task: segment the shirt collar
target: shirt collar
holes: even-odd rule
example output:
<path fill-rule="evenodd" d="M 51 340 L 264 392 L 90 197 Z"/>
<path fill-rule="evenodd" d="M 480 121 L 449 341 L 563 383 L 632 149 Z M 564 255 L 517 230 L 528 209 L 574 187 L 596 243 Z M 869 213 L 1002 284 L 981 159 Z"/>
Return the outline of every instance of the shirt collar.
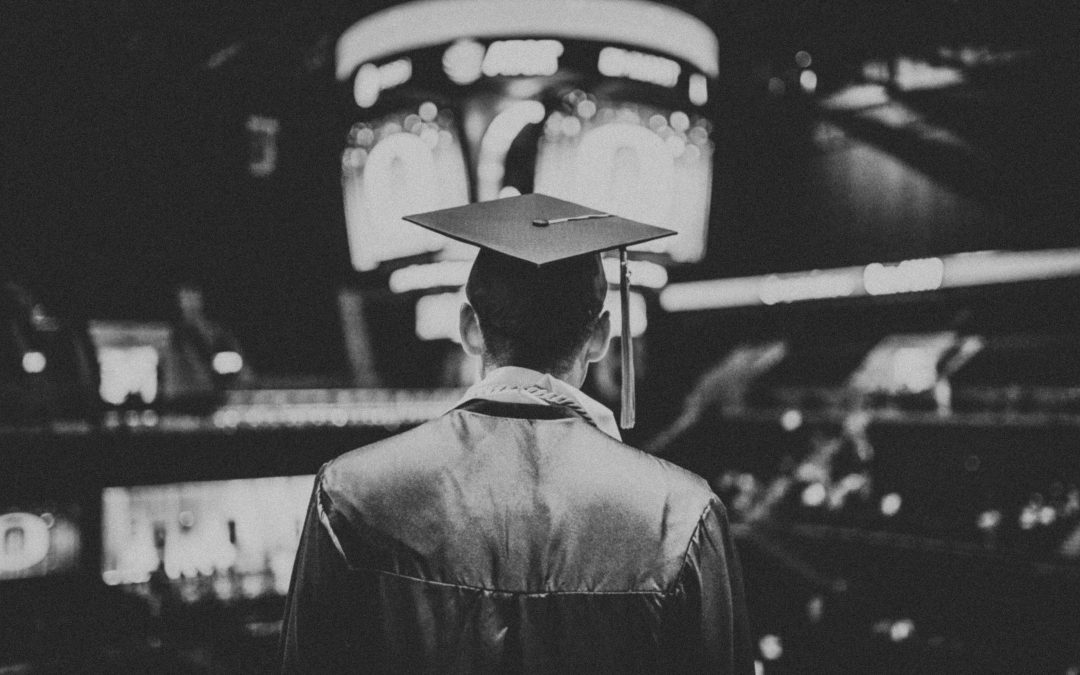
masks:
<path fill-rule="evenodd" d="M 462 400 L 480 399 L 550 404 L 552 403 L 526 391 L 527 387 L 536 387 L 553 393 L 571 400 L 584 410 L 599 429 L 617 440 L 622 439 L 613 413 L 605 406 L 564 381 L 551 375 L 530 369 L 514 366 L 504 366 L 490 371 L 485 378 L 468 389 Z"/>

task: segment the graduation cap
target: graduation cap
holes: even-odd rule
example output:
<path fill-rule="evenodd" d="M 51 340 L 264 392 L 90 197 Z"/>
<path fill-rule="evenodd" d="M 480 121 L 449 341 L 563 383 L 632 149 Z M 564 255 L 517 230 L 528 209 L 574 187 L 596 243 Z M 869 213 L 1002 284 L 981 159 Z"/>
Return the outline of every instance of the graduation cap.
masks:
<path fill-rule="evenodd" d="M 634 371 L 629 313 L 629 273 L 626 247 L 677 234 L 671 230 L 641 223 L 541 194 L 529 194 L 419 214 L 404 216 L 404 219 L 454 239 L 532 264 L 538 268 L 565 260 L 618 248 L 620 252 L 620 281 L 622 332 L 622 405 L 620 426 L 625 429 L 634 427 Z"/>

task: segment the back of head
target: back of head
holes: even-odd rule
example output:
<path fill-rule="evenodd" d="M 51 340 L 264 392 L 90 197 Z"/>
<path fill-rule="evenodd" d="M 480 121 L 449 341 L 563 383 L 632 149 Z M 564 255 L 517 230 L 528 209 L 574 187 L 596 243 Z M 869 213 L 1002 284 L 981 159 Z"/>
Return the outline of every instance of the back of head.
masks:
<path fill-rule="evenodd" d="M 564 259 L 539 267 L 531 263 L 482 248 L 473 266 L 466 288 L 466 294 L 477 315 L 484 338 L 485 358 L 496 365 L 514 365 L 547 372 L 559 372 L 566 367 L 586 340 L 603 308 L 607 285 L 599 253 Z"/>

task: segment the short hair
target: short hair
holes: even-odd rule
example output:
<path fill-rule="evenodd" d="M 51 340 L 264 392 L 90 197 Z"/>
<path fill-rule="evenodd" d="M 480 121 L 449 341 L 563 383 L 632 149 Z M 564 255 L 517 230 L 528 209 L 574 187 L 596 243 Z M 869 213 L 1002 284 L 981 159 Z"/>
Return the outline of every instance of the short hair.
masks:
<path fill-rule="evenodd" d="M 603 308 L 607 286 L 600 255 L 595 253 L 561 260 L 539 267 L 531 263 L 482 248 L 473 266 L 466 287 L 466 296 L 476 313 L 484 340 L 486 358 L 499 365 L 515 365 L 545 372 L 558 372 L 570 367 L 573 358 L 588 338 Z"/>

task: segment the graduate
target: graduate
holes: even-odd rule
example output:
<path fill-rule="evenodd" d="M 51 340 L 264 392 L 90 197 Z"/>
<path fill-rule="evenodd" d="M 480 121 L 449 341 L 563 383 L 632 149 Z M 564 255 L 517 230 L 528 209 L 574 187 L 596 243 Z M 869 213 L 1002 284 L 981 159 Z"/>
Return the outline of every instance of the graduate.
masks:
<path fill-rule="evenodd" d="M 599 253 L 618 248 L 622 257 L 623 335 L 628 337 L 626 247 L 675 233 L 537 193 L 405 217 L 421 226 L 480 247 L 467 284 L 459 321 L 463 349 L 482 359 L 483 377 L 453 410 L 421 426 L 338 457 L 319 471 L 298 552 L 284 618 L 281 647 L 283 672 L 574 673 L 754 673 L 740 569 L 723 505 L 702 478 L 622 443 L 613 412 L 580 391 L 590 364 L 604 357 L 612 323 L 603 307 L 607 286 Z M 624 347 L 622 428 L 634 425 L 632 358 Z"/>

